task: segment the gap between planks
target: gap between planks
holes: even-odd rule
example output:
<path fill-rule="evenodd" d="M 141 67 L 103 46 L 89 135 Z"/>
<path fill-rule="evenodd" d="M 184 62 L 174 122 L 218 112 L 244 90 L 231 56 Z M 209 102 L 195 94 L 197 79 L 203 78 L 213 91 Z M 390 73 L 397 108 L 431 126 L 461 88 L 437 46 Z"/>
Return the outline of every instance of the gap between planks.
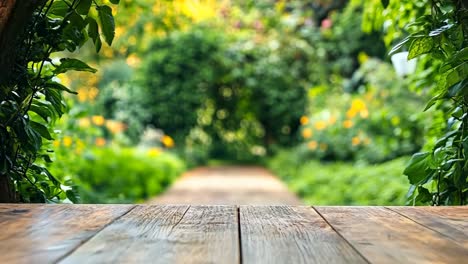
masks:
<path fill-rule="evenodd" d="M 321 243 L 320 240 L 316 240 L 314 232 L 324 234 L 328 239 L 333 238 L 332 248 L 340 249 L 344 249 L 351 258 L 363 263 L 369 263 L 365 257 L 357 250 L 343 237 L 333 227 L 314 207 L 308 206 L 286 207 L 288 206 L 232 206 L 235 211 L 236 234 L 237 240 L 238 263 L 244 263 L 246 257 L 248 263 L 255 263 L 258 259 L 254 259 L 250 256 L 246 256 L 242 249 L 245 247 L 243 233 L 243 229 L 248 229 L 247 225 L 249 221 L 242 221 L 242 213 L 248 214 L 251 208 L 251 213 L 257 210 L 266 210 L 265 212 L 271 212 L 273 223 L 275 219 L 274 214 L 285 209 L 291 210 L 292 216 L 302 221 L 306 221 L 306 228 L 299 230 L 290 230 L 289 224 L 284 222 L 277 225 L 274 224 L 270 226 L 280 232 L 285 232 L 285 237 L 277 237 L 270 240 L 268 236 L 260 237 L 259 243 L 252 244 L 249 246 L 262 245 L 270 245 L 272 251 L 267 253 L 280 251 L 282 248 L 274 248 L 282 243 L 276 243 L 283 238 L 286 241 L 297 241 L 303 233 L 309 238 L 311 243 L 301 245 L 297 244 L 292 245 L 289 249 L 294 252 L 304 254 L 305 258 L 298 260 L 302 261 L 314 257 L 329 257 L 331 254 L 326 253 L 322 255 L 319 248 L 316 252 L 313 246 L 316 243 Z M 94 239 L 99 239 L 100 236 L 106 236 L 106 233 L 116 225 L 127 216 L 131 217 L 132 212 L 147 210 L 160 207 L 171 207 L 167 206 L 136 205 L 122 215 L 106 225 L 97 232 L 57 261 L 57 263 L 69 262 L 70 259 L 74 260 L 75 255 L 81 255 L 83 250 L 85 254 L 89 253 L 89 244 L 93 246 Z M 175 228 L 183 221 L 186 214 L 193 207 L 195 211 L 200 206 L 187 206 L 183 211 L 182 216 L 172 224 L 168 233 L 170 235 Z M 270 260 L 277 264 L 296 256 L 285 254 L 278 258 Z M 324 225 L 317 229 L 313 227 L 317 225 Z M 315 229 L 316 230 L 310 232 L 307 227 Z M 205 208 L 214 208 L 217 206 L 207 206 Z M 313 251 L 316 254 L 308 254 Z M 290 222 L 294 226 L 294 221 Z M 262 217 L 262 213 L 258 216 Z M 279 217 L 282 217 L 280 212 Z"/>
<path fill-rule="evenodd" d="M 91 239 L 99 233 L 110 225 L 112 224 L 119 219 L 123 217 L 129 213 L 134 209 L 138 206 L 137 205 L 133 205 L 128 211 L 119 216 L 115 218 L 111 221 L 105 225 L 91 236 L 86 239 L 83 241 L 78 245 L 63 256 L 57 259 L 54 263 L 59 263 L 70 255 L 72 254 L 79 248 L 83 245 L 85 244 Z"/>
<path fill-rule="evenodd" d="M 335 233 L 339 236 L 358 254 L 369 264 L 371 264 L 371 262 L 349 241 L 339 232 L 335 228 L 314 206 L 311 206 L 311 207 L 332 229 Z"/>

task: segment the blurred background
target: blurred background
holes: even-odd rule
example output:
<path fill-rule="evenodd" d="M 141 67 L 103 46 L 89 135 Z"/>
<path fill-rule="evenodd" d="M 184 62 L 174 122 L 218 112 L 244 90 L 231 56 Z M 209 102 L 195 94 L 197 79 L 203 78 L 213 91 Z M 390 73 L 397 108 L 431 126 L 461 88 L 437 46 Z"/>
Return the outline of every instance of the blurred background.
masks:
<path fill-rule="evenodd" d="M 114 6 L 116 30 L 114 44 L 110 47 L 104 44 L 99 56 L 91 42 L 73 56 L 84 59 L 100 71 L 96 74 L 72 72 L 60 76 L 60 81 L 79 94 L 66 96 L 70 112 L 57 123 L 58 134 L 53 142 L 54 162 L 48 165 L 52 173 L 79 194 L 79 203 L 119 203 L 142 202 L 161 193 L 183 172 L 199 166 L 222 164 L 252 164 L 264 166 L 273 172 L 307 204 L 348 205 L 403 205 L 410 184 L 402 172 L 411 154 L 421 149 L 426 139 L 422 135 L 431 129 L 428 120 L 437 120 L 437 112 L 421 113 L 429 96 L 426 90 L 416 87 L 413 77 L 424 74 L 419 62 L 415 73 L 407 77 L 397 75 L 389 57 L 383 33 L 377 31 L 364 33 L 361 27 L 366 1 L 328 0 L 317 1 L 281 0 L 175 0 L 171 1 L 121 0 L 119 6 Z"/>

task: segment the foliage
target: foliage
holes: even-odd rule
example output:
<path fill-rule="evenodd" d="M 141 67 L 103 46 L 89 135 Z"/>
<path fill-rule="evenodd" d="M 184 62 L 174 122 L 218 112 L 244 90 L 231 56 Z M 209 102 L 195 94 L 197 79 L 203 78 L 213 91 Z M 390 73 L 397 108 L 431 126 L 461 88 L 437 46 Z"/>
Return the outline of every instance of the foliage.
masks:
<path fill-rule="evenodd" d="M 426 109 L 433 107 L 442 111 L 445 117 L 443 131 L 436 143 L 425 147 L 428 151 L 415 154 L 405 171 L 412 186 L 410 190 L 410 203 L 416 204 L 453 205 L 468 204 L 468 184 L 467 180 L 468 172 L 468 161 L 467 157 L 468 145 L 468 100 L 466 90 L 468 86 L 467 46 L 468 40 L 468 12 L 466 2 L 455 0 L 435 0 L 425 4 L 406 1 L 403 5 L 408 9 L 413 8 L 417 12 L 403 18 L 400 23 L 408 24 L 406 28 L 410 34 L 394 47 L 390 53 L 398 51 L 402 46 L 407 46 L 409 50 L 408 59 L 419 57 L 430 56 L 441 63 L 431 65 L 429 69 L 434 74 L 425 76 L 435 83 L 432 92 L 435 97 L 428 102 Z M 386 13 L 390 16 L 395 16 L 402 11 L 390 4 Z M 390 18 L 384 16 L 381 20 Z"/>
<path fill-rule="evenodd" d="M 297 150 L 280 152 L 268 162 L 268 167 L 279 176 L 288 184 L 289 188 L 300 196 L 306 204 L 318 205 L 404 205 L 408 182 L 402 174 L 402 168 L 409 158 L 404 157 L 376 165 L 368 165 L 356 163 L 347 163 L 337 162 L 329 163 L 312 160 L 305 160 Z"/>
<path fill-rule="evenodd" d="M 203 135 L 208 136 L 213 148 L 207 150 L 212 155 L 247 160 L 254 158 L 251 147 L 269 148 L 273 144 L 291 144 L 290 140 L 297 130 L 299 123 L 299 118 L 305 107 L 306 101 L 304 81 L 308 74 L 305 67 L 308 45 L 299 39 L 289 38 L 279 42 L 276 37 L 251 40 L 247 37 L 222 38 L 219 33 L 202 26 L 197 26 L 185 32 L 175 32 L 164 38 L 156 40 L 143 62 L 144 66 L 140 74 L 141 82 L 145 92 L 143 100 L 151 116 L 148 123 L 163 130 L 176 138 L 178 142 L 188 140 L 189 145 L 196 144 Z M 288 107 L 294 102 L 295 108 Z M 291 48 L 293 42 L 298 46 Z"/>
<path fill-rule="evenodd" d="M 417 113 L 423 108 L 423 101 L 421 97 L 413 95 L 403 81 L 396 77 L 390 65 L 376 59 L 366 59 L 358 70 L 353 74 L 353 78 L 346 83 L 344 89 L 354 90 L 353 94 L 340 90 L 334 91 L 330 88 L 326 89 L 322 86 L 313 88 L 310 92 L 312 105 L 309 116 L 305 116 L 301 118 L 302 125 L 301 132 L 304 143 L 302 148 L 309 156 L 327 160 L 359 160 L 374 163 L 392 159 L 404 155 L 411 154 L 420 149 L 423 143 L 420 135 L 424 130 L 424 125 Z"/>
<path fill-rule="evenodd" d="M 162 128 L 165 132 L 174 136 L 178 139 L 184 139 L 197 122 L 197 110 L 201 107 L 209 92 L 217 87 L 219 78 L 223 75 L 219 54 L 221 40 L 219 35 L 212 34 L 198 30 L 194 30 L 187 33 L 176 32 L 165 38 L 155 40 L 148 52 L 141 75 L 145 96 L 144 103 L 150 115 L 148 123 L 158 128 Z"/>
<path fill-rule="evenodd" d="M 97 71 L 85 63 L 75 58 L 52 59 L 52 54 L 64 51 L 72 52 L 83 46 L 88 39 L 92 41 L 97 52 L 101 49 L 103 38 L 107 44 L 111 44 L 114 37 L 114 21 L 112 13 L 112 8 L 101 1 L 81 0 L 66 1 L 62 0 L 43 1 L 43 5 L 37 8 L 34 12 L 25 31 L 19 34 L 16 52 L 16 62 L 12 77 L 0 85 L 0 96 L 1 100 L 0 109 L 0 171 L 1 177 L 7 177 L 14 185 L 19 196 L 18 200 L 24 202 L 43 202 L 68 197 L 73 200 L 73 192 L 64 192 L 59 181 L 44 167 L 36 163 L 36 159 L 43 160 L 49 163 L 50 141 L 54 136 L 52 132 L 55 121 L 66 112 L 66 106 L 63 99 L 62 92 L 73 92 L 59 82 L 56 77 L 61 74 L 71 70 L 93 72 Z M 119 1 L 110 1 L 115 4 Z"/>
<path fill-rule="evenodd" d="M 174 155 L 162 151 L 161 149 L 153 148 L 146 150 L 141 149 L 110 147 L 100 147 L 98 146 L 84 150 L 79 156 L 73 156 L 76 148 L 63 146 L 57 149 L 57 159 L 51 167 L 51 171 L 57 175 L 61 175 L 66 180 L 72 180 L 74 184 L 73 188 L 79 194 L 74 202 L 87 203 L 133 203 L 142 201 L 148 199 L 161 192 L 184 170 L 184 163 Z"/>
<path fill-rule="evenodd" d="M 385 59 L 386 48 L 381 38 L 382 32 L 363 32 L 360 27 L 362 23 L 362 10 L 364 3 L 358 6 L 348 5 L 341 11 L 331 14 L 330 17 L 323 21 L 320 30 L 320 40 L 318 46 L 325 51 L 326 57 L 328 74 L 336 74 L 343 77 L 350 78 L 354 72 L 359 66 L 359 62 L 358 55 L 364 53 L 371 57 Z"/>

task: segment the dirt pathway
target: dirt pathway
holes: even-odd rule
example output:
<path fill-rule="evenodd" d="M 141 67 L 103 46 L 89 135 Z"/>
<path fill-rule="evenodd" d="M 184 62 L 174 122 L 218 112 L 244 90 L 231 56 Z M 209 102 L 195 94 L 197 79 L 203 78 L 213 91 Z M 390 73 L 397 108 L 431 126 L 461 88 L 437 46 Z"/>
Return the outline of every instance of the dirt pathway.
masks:
<path fill-rule="evenodd" d="M 201 167 L 187 172 L 181 177 L 164 193 L 148 202 L 155 204 L 180 204 L 203 205 L 300 205 L 301 201 L 292 193 L 287 188 L 278 178 L 262 167 L 236 166 L 224 166 L 220 167 Z"/>

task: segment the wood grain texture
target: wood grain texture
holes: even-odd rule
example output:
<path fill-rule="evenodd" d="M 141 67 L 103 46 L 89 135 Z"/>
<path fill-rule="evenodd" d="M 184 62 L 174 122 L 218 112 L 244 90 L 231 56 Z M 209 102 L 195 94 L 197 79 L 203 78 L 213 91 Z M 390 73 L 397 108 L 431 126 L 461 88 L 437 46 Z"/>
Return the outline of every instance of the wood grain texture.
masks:
<path fill-rule="evenodd" d="M 95 234 L 105 226 L 117 218 L 128 212 L 134 206 L 84 205 L 37 205 L 15 204 L 0 204 L 0 223 L 2 231 L 0 233 L 0 263 L 48 263 L 55 262 L 80 245 Z"/>
<path fill-rule="evenodd" d="M 345 239 L 346 239 L 368 260 L 373 263 L 465 263 L 468 258 L 468 251 L 460 245 L 436 232 L 425 227 L 397 213 L 382 207 L 314 207 Z"/>
<path fill-rule="evenodd" d="M 265 206 L 240 206 L 240 212 L 242 255 L 243 263 L 367 263 L 364 259 L 344 240 L 310 207 Z"/>
<path fill-rule="evenodd" d="M 239 263 L 239 249 L 237 215 L 237 209 L 233 206 L 160 206 L 144 205 L 146 206 L 138 206 L 128 214 L 111 224 L 68 257 L 64 259 L 62 263 Z"/>
<path fill-rule="evenodd" d="M 438 207 L 388 207 L 389 209 L 399 213 L 431 229 L 441 233 L 468 249 L 468 206 L 446 207 L 440 206 Z"/>

